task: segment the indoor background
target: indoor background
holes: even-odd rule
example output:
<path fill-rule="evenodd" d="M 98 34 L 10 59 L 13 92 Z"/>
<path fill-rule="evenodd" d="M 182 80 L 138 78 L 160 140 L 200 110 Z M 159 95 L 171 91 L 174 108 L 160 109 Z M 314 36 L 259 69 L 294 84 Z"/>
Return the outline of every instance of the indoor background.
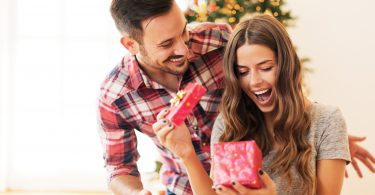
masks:
<path fill-rule="evenodd" d="M 96 115 L 97 97 L 100 85 L 106 74 L 119 62 L 126 51 L 119 43 L 120 37 L 109 14 L 110 0 L 0 0 L 0 191 L 7 189 L 33 191 L 103 192 L 107 191 L 105 170 L 103 166 L 102 151 L 96 125 Z M 375 1 L 369 0 L 350 1 L 346 0 L 316 0 L 312 1 L 286 0 L 286 6 L 296 18 L 294 26 L 287 28 L 301 57 L 308 57 L 311 61 L 305 64 L 314 71 L 306 76 L 311 100 L 340 107 L 344 115 L 350 133 L 356 135 L 364 135 L 369 138 L 361 144 L 375 154 L 375 129 L 374 125 L 375 107 L 374 101 L 375 67 L 374 53 L 375 39 L 374 11 Z M 348 167 L 350 178 L 345 180 L 342 194 L 347 195 L 353 194 L 370 195 L 375 194 L 375 175 L 369 172 L 364 166 L 360 165 L 365 177 L 360 180 L 350 165 Z M 145 174 L 152 172 L 155 168 L 153 161 L 157 160 L 156 150 L 150 151 L 151 143 L 146 137 L 141 137 L 140 152 L 142 157 L 139 163 L 140 170 Z M 179 0 L 183 8 L 185 0 Z"/>

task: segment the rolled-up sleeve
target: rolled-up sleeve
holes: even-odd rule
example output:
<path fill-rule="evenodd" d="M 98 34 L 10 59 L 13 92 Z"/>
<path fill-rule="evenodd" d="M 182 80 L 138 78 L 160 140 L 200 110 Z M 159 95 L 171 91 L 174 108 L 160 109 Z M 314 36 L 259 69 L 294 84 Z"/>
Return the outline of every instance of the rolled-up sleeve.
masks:
<path fill-rule="evenodd" d="M 105 166 L 107 170 L 108 174 L 108 179 L 109 181 L 118 176 L 122 175 L 126 175 L 139 176 L 139 172 L 136 163 L 139 158 L 139 154 L 137 150 L 137 141 L 135 133 L 134 128 L 125 121 L 121 115 L 121 113 L 114 104 L 109 105 L 103 102 L 100 102 L 98 112 L 98 128 L 102 145 L 103 146 L 104 154 Z"/>

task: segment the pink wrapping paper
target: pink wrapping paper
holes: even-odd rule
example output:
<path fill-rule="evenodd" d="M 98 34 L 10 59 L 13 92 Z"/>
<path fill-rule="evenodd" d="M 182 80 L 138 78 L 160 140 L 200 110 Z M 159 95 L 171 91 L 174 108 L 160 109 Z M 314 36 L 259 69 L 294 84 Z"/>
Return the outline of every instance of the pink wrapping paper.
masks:
<path fill-rule="evenodd" d="M 194 108 L 206 91 L 205 87 L 199 84 L 195 83 L 188 83 L 186 87 L 178 92 L 176 97 L 174 97 L 171 101 L 171 107 L 169 112 L 166 117 L 166 119 L 170 120 L 172 122 L 177 126 L 181 124 L 185 119 L 191 111 Z"/>
<path fill-rule="evenodd" d="M 213 164 L 214 168 L 214 186 L 219 185 L 223 185 L 231 188 L 233 181 L 236 181 L 250 188 L 261 188 L 261 181 L 258 175 L 258 171 L 262 168 L 262 156 L 261 151 L 254 141 L 243 141 L 239 142 L 230 142 L 214 144 Z"/>

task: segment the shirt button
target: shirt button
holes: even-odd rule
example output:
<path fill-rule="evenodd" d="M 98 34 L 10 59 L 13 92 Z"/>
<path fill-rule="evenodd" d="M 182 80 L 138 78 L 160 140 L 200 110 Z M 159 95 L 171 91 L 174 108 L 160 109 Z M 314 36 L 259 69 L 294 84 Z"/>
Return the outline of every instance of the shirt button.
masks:
<path fill-rule="evenodd" d="M 198 130 L 198 126 L 193 126 L 194 131 L 195 130 Z"/>
<path fill-rule="evenodd" d="M 208 144 L 205 142 L 203 142 L 202 145 L 205 146 Z"/>

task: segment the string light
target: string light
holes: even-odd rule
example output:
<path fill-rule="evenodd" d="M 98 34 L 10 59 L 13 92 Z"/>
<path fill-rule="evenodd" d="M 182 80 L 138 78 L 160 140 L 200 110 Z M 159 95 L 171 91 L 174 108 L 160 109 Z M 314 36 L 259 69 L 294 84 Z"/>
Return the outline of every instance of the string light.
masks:
<path fill-rule="evenodd" d="M 271 3 L 271 5 L 275 6 L 279 6 L 280 4 L 280 0 L 272 0 Z"/>
<path fill-rule="evenodd" d="M 271 10 L 269 9 L 265 9 L 267 10 L 263 13 L 273 16 L 273 14 Z"/>
<path fill-rule="evenodd" d="M 236 18 L 234 17 L 230 17 L 228 20 L 229 23 L 234 23 L 236 20 Z"/>

